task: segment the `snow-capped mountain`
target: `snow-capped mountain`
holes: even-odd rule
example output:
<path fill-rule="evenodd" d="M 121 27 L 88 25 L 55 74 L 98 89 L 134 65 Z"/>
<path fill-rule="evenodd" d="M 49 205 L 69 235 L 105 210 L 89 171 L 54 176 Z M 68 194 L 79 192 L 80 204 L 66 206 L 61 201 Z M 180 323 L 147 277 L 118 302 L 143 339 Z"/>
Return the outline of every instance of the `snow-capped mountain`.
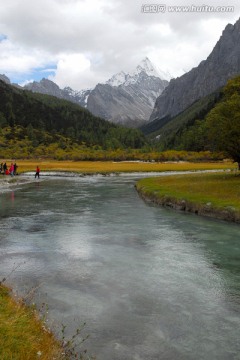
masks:
<path fill-rule="evenodd" d="M 146 57 L 146 58 L 142 60 L 138 66 L 137 65 L 135 72 L 134 70 L 133 75 L 139 74 L 143 71 L 144 72 L 149 76 L 153 76 L 161 78 L 159 79 L 170 81 L 172 78 L 171 74 L 167 71 L 163 71 L 161 70 L 155 65 L 150 61 L 148 57 Z"/>
<path fill-rule="evenodd" d="M 161 78 L 161 77 L 157 69 L 156 68 L 149 59 L 147 56 L 146 58 L 142 60 L 140 64 L 137 66 L 135 71 L 134 72 L 134 76 L 135 74 L 139 74 L 143 71 L 149 76 L 153 76 Z M 162 78 L 162 80 L 165 80 L 165 78 Z"/>
<path fill-rule="evenodd" d="M 107 84 L 111 86 L 118 86 L 124 84 L 127 79 L 128 75 L 129 74 L 127 74 L 123 71 L 120 72 L 112 76 L 106 83 Z"/>
<path fill-rule="evenodd" d="M 62 90 L 63 92 L 67 99 L 68 98 L 72 100 L 69 100 L 77 103 L 81 106 L 87 108 L 87 102 L 89 95 L 92 90 L 93 89 L 84 89 L 79 91 L 75 90 L 74 90 L 70 87 L 66 87 Z"/>
<path fill-rule="evenodd" d="M 146 122 L 150 115 L 154 106 L 156 98 L 159 96 L 168 84 L 168 81 L 164 77 L 163 73 L 159 72 L 149 59 L 145 58 L 133 71 L 126 73 L 122 71 L 114 75 L 104 84 L 98 84 L 93 91 L 89 95 L 87 108 L 95 115 L 102 117 L 113 122 L 136 127 Z M 169 78 L 169 74 L 165 76 Z"/>
<path fill-rule="evenodd" d="M 172 77 L 169 72 L 164 72 L 160 70 L 154 65 L 152 63 L 149 59 L 148 57 L 144 58 L 140 63 L 132 72 L 126 73 L 122 71 L 112 76 L 106 83 L 107 84 L 112 86 L 127 85 L 136 83 L 138 79 L 140 73 L 143 72 L 149 76 L 153 76 L 160 79 L 170 81 Z"/>
<path fill-rule="evenodd" d="M 52 81 L 47 79 L 43 79 L 39 82 L 35 81 L 24 86 L 25 89 L 45 94 L 51 95 L 74 102 L 87 109 L 95 115 L 116 123 L 120 123 L 134 127 L 136 127 L 146 122 L 149 118 L 154 106 L 156 98 L 161 94 L 168 84 L 169 75 L 159 71 L 151 62 L 147 57 L 132 71 L 128 73 L 122 71 L 113 76 L 104 84 L 99 84 L 93 89 L 88 89 L 76 91 L 69 87 L 62 89 Z"/>

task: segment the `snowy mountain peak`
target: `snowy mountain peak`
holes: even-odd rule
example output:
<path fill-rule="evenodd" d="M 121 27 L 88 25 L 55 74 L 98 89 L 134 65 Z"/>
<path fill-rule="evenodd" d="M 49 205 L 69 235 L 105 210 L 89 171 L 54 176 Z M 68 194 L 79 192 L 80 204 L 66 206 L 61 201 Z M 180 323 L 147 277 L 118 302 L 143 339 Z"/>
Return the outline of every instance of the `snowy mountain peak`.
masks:
<path fill-rule="evenodd" d="M 126 75 L 124 71 L 122 71 L 112 76 L 106 83 L 107 84 L 113 86 L 118 86 L 122 84 L 126 81 L 127 73 Z"/>
<path fill-rule="evenodd" d="M 160 75 L 156 68 L 149 59 L 147 56 L 146 58 L 142 60 L 138 66 L 137 65 L 135 72 L 134 70 L 134 75 L 137 74 L 141 73 L 143 70 L 147 75 L 151 76 L 160 77 Z"/>
<path fill-rule="evenodd" d="M 153 76 L 162 80 L 166 80 L 168 81 L 172 78 L 170 74 L 159 70 L 157 67 L 152 64 L 148 57 L 145 57 L 134 70 L 128 73 L 126 73 L 122 71 L 112 76 L 106 83 L 107 84 L 111 86 L 116 87 L 122 85 L 129 86 L 127 85 L 133 84 L 137 82 L 141 73 L 144 73 L 149 76 Z"/>

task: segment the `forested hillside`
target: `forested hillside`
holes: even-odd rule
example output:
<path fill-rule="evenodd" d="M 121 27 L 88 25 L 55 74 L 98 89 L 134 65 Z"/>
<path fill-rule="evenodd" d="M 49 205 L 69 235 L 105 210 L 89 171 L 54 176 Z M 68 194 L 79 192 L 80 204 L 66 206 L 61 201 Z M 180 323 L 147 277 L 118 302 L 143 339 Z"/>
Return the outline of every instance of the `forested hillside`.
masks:
<path fill-rule="evenodd" d="M 171 149 L 194 151 L 200 151 L 205 149 L 206 139 L 204 141 L 204 134 L 200 131 L 200 127 L 202 126 L 204 118 L 208 113 L 217 103 L 222 97 L 222 89 L 219 90 L 197 101 L 184 111 L 166 123 L 153 122 L 148 124 L 142 128 L 143 133 L 153 140 L 158 149 L 164 150 Z"/>
<path fill-rule="evenodd" d="M 77 146 L 98 147 L 106 149 L 131 148 L 141 148 L 145 143 L 145 139 L 140 131 L 117 126 L 98 117 L 93 116 L 89 111 L 67 101 L 56 98 L 51 96 L 33 93 L 28 91 L 19 89 L 0 81 L 0 117 L 1 143 L 2 147 L 6 149 L 14 142 L 28 152 L 30 147 L 36 148 L 40 146 L 48 146 L 53 143 L 57 143 L 63 151 L 68 146 Z"/>
<path fill-rule="evenodd" d="M 163 151 L 169 149 L 191 151 L 208 151 L 213 152 L 220 151 L 231 158 L 240 165 L 240 75 L 229 80 L 226 86 L 218 91 L 201 99 L 173 119 L 159 130 L 149 134 L 149 136 L 155 144 L 155 148 Z"/>

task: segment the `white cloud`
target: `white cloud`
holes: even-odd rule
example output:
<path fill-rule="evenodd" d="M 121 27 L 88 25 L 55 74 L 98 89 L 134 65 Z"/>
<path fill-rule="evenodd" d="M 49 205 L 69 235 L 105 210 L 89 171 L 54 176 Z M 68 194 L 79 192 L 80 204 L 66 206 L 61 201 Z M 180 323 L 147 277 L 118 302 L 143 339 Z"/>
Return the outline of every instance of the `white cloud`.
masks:
<path fill-rule="evenodd" d="M 52 66 L 56 68 L 56 75 L 51 77 L 62 87 L 69 85 L 76 89 L 91 87 L 97 83 L 108 79 L 113 74 L 121 70 L 127 71 L 137 65 L 140 60 L 146 56 L 153 60 L 160 69 L 169 71 L 175 76 L 181 75 L 181 71 L 190 69 L 208 56 L 227 23 L 233 23 L 239 18 L 239 0 L 232 0 L 230 4 L 225 0 L 219 0 L 219 4 L 214 0 L 208 0 L 208 5 L 231 5 L 235 6 L 235 13 L 212 13 L 204 12 L 180 13 L 146 14 L 141 12 L 141 6 L 145 1 L 136 0 L 132 2 L 125 0 L 43 0 L 39 1 L 25 0 L 1 0 L 0 24 L 2 33 L 8 38 L 0 42 L 0 73 L 5 73 L 9 75 L 19 74 L 23 77 L 32 78 L 36 69 Z M 165 0 L 167 6 L 174 5 L 191 5 L 193 1 L 185 0 Z M 193 3 L 197 5 L 203 5 L 200 0 Z"/>
<path fill-rule="evenodd" d="M 46 63 L 47 65 L 51 59 L 53 63 L 56 61 L 54 57 L 47 53 L 36 49 L 32 49 L 32 51 L 27 51 L 29 50 L 12 42 L 8 39 L 0 42 L 0 73 L 16 74 L 20 74 L 25 73 L 27 74 L 33 71 L 33 69 L 44 67 Z"/>
<path fill-rule="evenodd" d="M 63 54 L 60 58 L 57 64 L 57 67 L 55 75 L 49 77 L 52 81 L 56 82 L 60 87 L 70 86 L 74 89 L 81 89 L 86 87 L 93 87 L 96 83 L 96 77 L 94 76 L 94 72 L 91 68 L 91 64 L 90 60 L 86 58 L 83 54 Z"/>

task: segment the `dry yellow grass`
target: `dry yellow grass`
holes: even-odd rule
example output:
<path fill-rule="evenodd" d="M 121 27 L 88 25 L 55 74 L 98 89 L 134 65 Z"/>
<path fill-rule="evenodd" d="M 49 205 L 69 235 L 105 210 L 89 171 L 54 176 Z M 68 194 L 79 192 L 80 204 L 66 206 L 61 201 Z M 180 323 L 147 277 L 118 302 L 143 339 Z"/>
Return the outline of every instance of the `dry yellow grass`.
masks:
<path fill-rule="evenodd" d="M 211 162 L 207 163 L 179 162 L 169 162 L 165 163 L 149 162 L 110 162 L 84 161 L 59 161 L 49 160 L 43 161 L 35 160 L 37 161 L 29 160 L 17 160 L 18 168 L 18 172 L 20 173 L 28 171 L 35 171 L 37 165 L 40 166 L 41 171 L 72 171 L 80 173 L 96 173 L 141 172 L 151 172 L 174 171 L 208 170 L 223 169 L 236 169 L 236 164 L 229 162 Z M 8 164 L 12 163 L 10 159 L 7 163 Z M 1 160 L 2 163 L 5 160 Z"/>
<path fill-rule="evenodd" d="M 36 359 L 47 360 L 58 360 L 63 359 L 61 346 L 51 333 L 44 329 L 42 321 L 37 317 L 37 313 L 34 310 L 27 307 L 20 302 L 16 302 L 9 294 L 9 289 L 1 284 L 0 287 L 0 360 L 32 360 Z"/>

